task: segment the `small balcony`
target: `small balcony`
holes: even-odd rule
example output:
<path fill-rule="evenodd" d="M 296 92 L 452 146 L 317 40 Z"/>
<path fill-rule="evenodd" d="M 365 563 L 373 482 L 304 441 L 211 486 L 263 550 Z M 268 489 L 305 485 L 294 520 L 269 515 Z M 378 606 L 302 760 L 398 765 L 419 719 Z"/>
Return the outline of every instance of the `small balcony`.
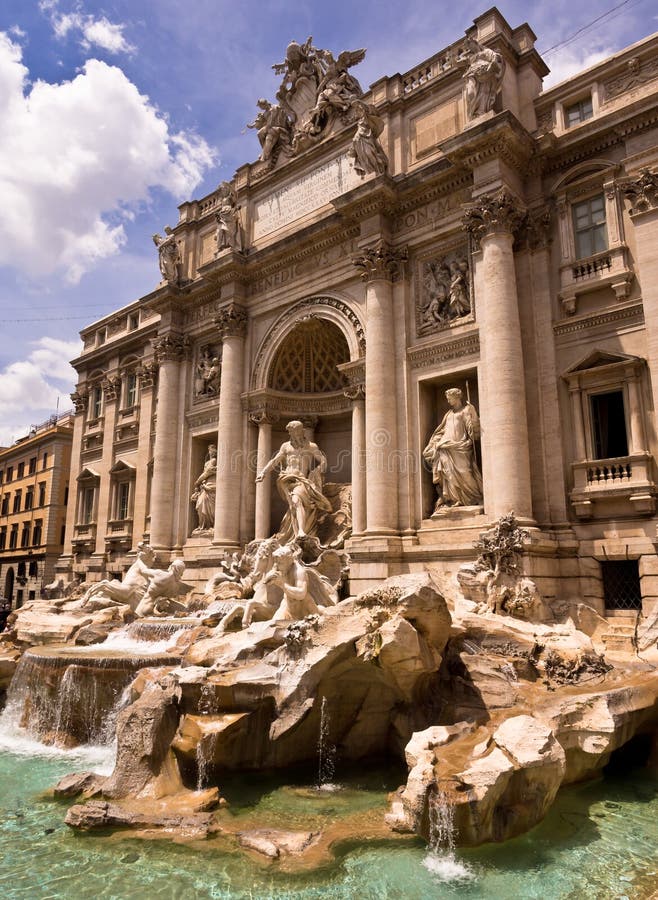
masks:
<path fill-rule="evenodd" d="M 600 516 L 621 515 L 654 515 L 656 507 L 655 497 L 658 489 L 653 479 L 653 457 L 646 452 L 632 455 L 607 459 L 578 461 L 572 464 L 574 487 L 570 496 L 571 502 L 577 517 L 584 519 Z"/>
<path fill-rule="evenodd" d="M 560 268 L 560 298 L 563 309 L 567 315 L 574 315 L 577 310 L 577 300 L 580 295 L 606 287 L 611 287 L 617 300 L 622 301 L 628 297 L 633 276 L 627 261 L 627 248 L 623 245 L 619 245 L 586 258 L 567 263 Z"/>
<path fill-rule="evenodd" d="M 74 535 L 72 541 L 74 550 L 94 549 L 96 539 L 96 523 L 79 523 L 74 526 Z"/>

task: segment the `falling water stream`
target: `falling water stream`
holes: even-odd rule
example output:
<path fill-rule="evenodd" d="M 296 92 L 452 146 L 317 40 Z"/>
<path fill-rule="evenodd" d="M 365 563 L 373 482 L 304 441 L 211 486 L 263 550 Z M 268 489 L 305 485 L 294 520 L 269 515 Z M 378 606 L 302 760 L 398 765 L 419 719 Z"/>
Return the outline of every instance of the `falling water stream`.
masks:
<path fill-rule="evenodd" d="M 330 731 L 331 723 L 328 702 L 326 696 L 322 697 L 321 708 L 320 727 L 318 741 L 318 790 L 331 791 L 338 789 L 334 782 L 335 770 L 336 746 L 330 741 Z"/>

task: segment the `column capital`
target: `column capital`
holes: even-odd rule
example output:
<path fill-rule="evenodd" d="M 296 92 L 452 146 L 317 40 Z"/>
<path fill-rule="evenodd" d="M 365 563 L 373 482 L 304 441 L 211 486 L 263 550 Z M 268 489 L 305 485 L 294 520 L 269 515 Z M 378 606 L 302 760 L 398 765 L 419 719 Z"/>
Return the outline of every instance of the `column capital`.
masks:
<path fill-rule="evenodd" d="M 652 172 L 647 166 L 640 170 L 638 175 L 623 182 L 622 187 L 624 195 L 631 201 L 630 216 L 634 217 L 658 207 L 658 172 Z"/>
<path fill-rule="evenodd" d="M 214 321 L 220 333 L 222 340 L 232 336 L 244 337 L 246 333 L 248 321 L 248 315 L 246 309 L 240 305 L 232 302 L 218 311 Z"/>
<path fill-rule="evenodd" d="M 257 426 L 264 425 L 271 425 L 275 424 L 279 421 L 280 417 L 279 413 L 267 407 L 266 407 L 249 412 L 249 420 Z"/>
<path fill-rule="evenodd" d="M 483 237 L 496 233 L 505 233 L 514 234 L 523 221 L 525 212 L 516 198 L 508 190 L 503 189 L 494 194 L 486 194 L 479 197 L 472 203 L 467 206 L 462 221 L 463 227 L 471 236 L 478 246 Z"/>
<path fill-rule="evenodd" d="M 70 397 L 74 405 L 76 415 L 82 413 L 86 412 L 89 400 L 89 392 L 85 389 L 77 390 L 70 394 Z"/>
<path fill-rule="evenodd" d="M 121 386 L 121 377 L 118 375 L 106 375 L 101 382 L 101 385 L 104 395 L 106 401 L 116 401 L 119 397 Z"/>
<path fill-rule="evenodd" d="M 140 381 L 140 387 L 143 389 L 153 388 L 157 376 L 158 364 L 155 359 L 149 362 L 142 363 L 136 371 Z"/>
<path fill-rule="evenodd" d="M 155 338 L 152 343 L 154 350 L 156 363 L 159 364 L 166 361 L 181 361 L 189 344 L 189 339 L 185 336 L 173 333 L 169 333 Z"/>
<path fill-rule="evenodd" d="M 346 398 L 352 401 L 364 400 L 365 396 L 365 383 L 361 382 L 362 383 L 353 383 L 349 384 L 344 388 L 343 393 Z"/>
<path fill-rule="evenodd" d="M 517 240 L 521 247 L 526 248 L 533 252 L 548 248 L 552 241 L 552 204 L 545 205 L 529 210 L 523 217 L 518 229 Z"/>
<path fill-rule="evenodd" d="M 387 241 L 380 241 L 374 246 L 366 248 L 360 254 L 353 256 L 352 260 L 363 281 L 368 282 L 379 280 L 394 282 L 403 274 L 403 264 L 407 261 L 408 253 L 406 248 L 395 249 Z"/>

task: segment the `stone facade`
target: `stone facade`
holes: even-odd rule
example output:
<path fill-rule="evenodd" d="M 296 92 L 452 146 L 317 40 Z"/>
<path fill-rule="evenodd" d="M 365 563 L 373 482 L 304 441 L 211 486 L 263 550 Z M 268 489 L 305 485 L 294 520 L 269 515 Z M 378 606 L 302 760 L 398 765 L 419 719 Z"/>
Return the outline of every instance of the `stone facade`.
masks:
<path fill-rule="evenodd" d="M 64 528 L 69 491 L 69 477 L 73 428 L 73 414 L 66 413 L 31 428 L 30 433 L 7 448 L 0 449 L 0 595 L 10 601 L 13 608 L 40 597 L 45 586 L 52 582 L 57 561 L 64 547 Z"/>
<path fill-rule="evenodd" d="M 364 95 L 347 69 L 362 51 L 353 51 L 341 77 L 352 93 L 322 91 L 295 134 L 284 109 L 263 100 L 255 123 L 264 153 L 209 196 L 180 205 L 178 223 L 166 232 L 169 269 L 158 241 L 163 279 L 152 293 L 82 331 L 71 475 L 77 498 L 69 504 L 62 572 L 87 572 L 92 578 L 125 571 L 139 542 L 146 538 L 164 557 L 185 556 L 188 580 L 202 582 L 226 553 L 275 531 L 284 511 L 270 475 L 257 485 L 254 476 L 284 439 L 287 420 L 300 419 L 328 458 L 327 481 L 352 485 L 351 583 L 355 591 L 392 575 L 434 566 L 449 574 L 474 555 L 473 542 L 490 523 L 513 510 L 530 535 L 524 565 L 548 603 L 559 607 L 583 599 L 601 611 L 619 605 L 610 594 L 610 563 L 620 562 L 631 594 L 638 578 L 645 615 L 658 603 L 656 484 L 658 360 L 658 262 L 655 251 L 658 222 L 658 36 L 651 37 L 543 93 L 544 66 L 529 25 L 512 28 L 494 8 L 480 16 L 461 38 L 411 72 L 378 79 Z M 482 420 L 474 454 L 483 479 L 482 506 L 434 511 L 436 491 L 421 452 L 447 411 L 446 389 L 459 388 Z M 218 449 L 214 533 L 199 533 L 191 494 L 212 443 Z M 332 54 L 296 44 L 283 65 L 286 102 L 302 103 L 301 76 L 289 60 L 306 55 L 304 65 L 339 66 Z M 473 82 L 480 65 L 488 80 L 484 93 Z"/>

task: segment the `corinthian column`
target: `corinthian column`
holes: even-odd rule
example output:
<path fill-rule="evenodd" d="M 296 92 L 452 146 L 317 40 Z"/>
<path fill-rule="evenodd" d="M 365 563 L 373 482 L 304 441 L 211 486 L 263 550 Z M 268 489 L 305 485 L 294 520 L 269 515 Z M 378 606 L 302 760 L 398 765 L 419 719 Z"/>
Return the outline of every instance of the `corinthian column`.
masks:
<path fill-rule="evenodd" d="M 171 549 L 173 541 L 173 518 L 174 514 L 173 487 L 175 481 L 177 452 L 180 426 L 179 419 L 179 385 L 181 364 L 186 346 L 184 336 L 170 332 L 154 342 L 155 361 L 159 366 L 157 404 L 157 411 L 150 510 L 151 514 L 150 543 L 154 549 Z"/>
<path fill-rule="evenodd" d="M 217 453 L 217 484 L 214 535 L 213 542 L 228 547 L 238 547 L 240 535 L 240 507 L 244 449 L 242 445 L 243 431 L 243 420 L 241 400 L 243 385 L 244 357 L 244 341 L 247 325 L 247 312 L 242 306 L 232 303 L 220 310 L 215 321 L 223 342 L 218 424 Z"/>
<path fill-rule="evenodd" d="M 520 325 L 513 246 L 514 232 L 521 222 L 523 212 L 509 193 L 502 191 L 495 195 L 481 196 L 467 211 L 464 221 L 465 227 L 480 246 L 480 252 L 474 255 L 477 308 L 486 402 L 481 409 L 485 512 L 496 518 L 514 511 L 518 517 L 532 518 L 531 486 L 522 338 Z"/>
<path fill-rule="evenodd" d="M 352 532 L 356 535 L 361 534 L 366 526 L 366 484 L 364 455 L 365 439 L 365 385 L 361 383 L 354 383 L 344 389 L 344 394 L 352 403 L 352 434 L 351 453 L 352 465 L 351 469 L 352 491 Z"/>
<path fill-rule="evenodd" d="M 367 249 L 353 260 L 366 284 L 365 423 L 366 439 L 366 533 L 388 535 L 398 532 L 398 483 L 397 426 L 393 300 L 393 283 L 399 276 L 402 264 L 406 259 L 406 251 L 397 251 L 382 241 L 375 246 Z"/>
<path fill-rule="evenodd" d="M 258 428 L 257 459 L 256 471 L 261 472 L 272 456 L 272 424 L 278 420 L 278 415 L 265 410 L 260 410 L 250 415 L 250 419 Z M 255 534 L 257 541 L 270 537 L 271 519 L 271 473 L 268 472 L 262 481 L 256 483 Z"/>

